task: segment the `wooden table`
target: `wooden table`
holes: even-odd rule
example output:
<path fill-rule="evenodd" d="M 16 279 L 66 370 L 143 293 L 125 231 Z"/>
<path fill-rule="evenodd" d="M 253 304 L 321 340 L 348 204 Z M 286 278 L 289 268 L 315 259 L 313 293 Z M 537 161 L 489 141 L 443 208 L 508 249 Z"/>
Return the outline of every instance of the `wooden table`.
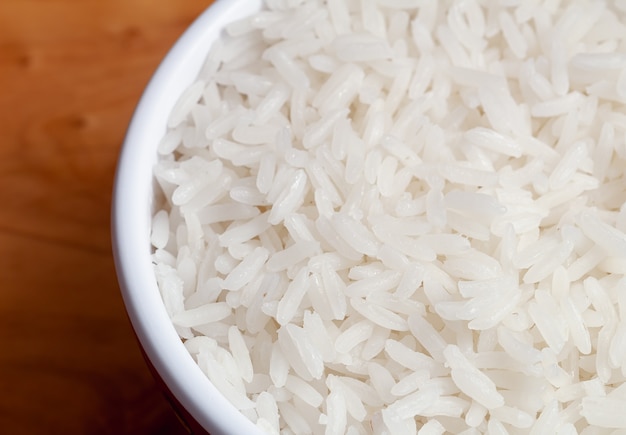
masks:
<path fill-rule="evenodd" d="M 112 259 L 109 226 L 111 191 L 117 155 L 132 111 L 151 74 L 172 43 L 210 0 L 1 0 L 0 9 L 0 259 L 0 434 L 172 434 L 185 433 L 155 384 L 141 356 L 121 300 Z"/>

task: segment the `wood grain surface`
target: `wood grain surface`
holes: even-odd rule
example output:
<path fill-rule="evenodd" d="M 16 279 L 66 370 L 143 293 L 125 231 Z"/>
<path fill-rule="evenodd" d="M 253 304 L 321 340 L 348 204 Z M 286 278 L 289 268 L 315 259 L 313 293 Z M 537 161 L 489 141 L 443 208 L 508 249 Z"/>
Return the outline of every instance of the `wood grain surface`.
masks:
<path fill-rule="evenodd" d="M 1 0 L 0 7 L 0 259 L 0 434 L 177 434 L 185 432 L 153 380 L 141 356 L 125 312 L 117 284 L 111 252 L 109 218 L 112 184 L 117 156 L 134 106 L 156 66 L 186 26 L 211 2 L 207 0 Z"/>

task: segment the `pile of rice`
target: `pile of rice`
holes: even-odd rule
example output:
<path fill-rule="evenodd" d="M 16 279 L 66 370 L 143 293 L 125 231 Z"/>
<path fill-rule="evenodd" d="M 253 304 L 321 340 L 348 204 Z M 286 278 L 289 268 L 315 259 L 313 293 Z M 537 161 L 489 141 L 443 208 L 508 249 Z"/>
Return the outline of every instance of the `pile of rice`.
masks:
<path fill-rule="evenodd" d="M 209 54 L 198 80 L 182 95 L 169 119 L 168 131 L 159 146 L 160 160 L 154 171 L 164 199 L 151 224 L 155 274 L 172 323 L 200 368 L 232 404 L 267 434 L 522 434 L 625 434 L 626 424 L 626 30 L 626 1 L 492 0 L 433 1 L 411 0 L 268 0 L 261 12 L 231 24 Z"/>

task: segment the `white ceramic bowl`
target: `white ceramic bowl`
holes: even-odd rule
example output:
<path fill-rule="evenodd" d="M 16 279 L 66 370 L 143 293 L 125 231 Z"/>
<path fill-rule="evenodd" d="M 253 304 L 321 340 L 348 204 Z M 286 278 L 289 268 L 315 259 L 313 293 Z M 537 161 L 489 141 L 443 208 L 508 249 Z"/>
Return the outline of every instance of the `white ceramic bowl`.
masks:
<path fill-rule="evenodd" d="M 166 312 L 159 292 L 151 263 L 150 229 L 153 204 L 153 166 L 157 158 L 157 146 L 166 129 L 166 121 L 173 106 L 184 89 L 194 81 L 213 41 L 217 39 L 226 24 L 260 9 L 261 0 L 217 0 L 193 23 L 176 43 L 162 62 L 145 90 L 130 124 L 119 158 L 113 195 L 112 214 L 112 241 L 117 274 L 127 312 L 146 358 L 177 404 L 182 406 L 181 412 L 192 427 L 198 424 L 213 435 L 238 433 L 252 434 L 259 433 L 255 426 L 224 398 L 201 371 L 187 351 L 176 333 Z"/>

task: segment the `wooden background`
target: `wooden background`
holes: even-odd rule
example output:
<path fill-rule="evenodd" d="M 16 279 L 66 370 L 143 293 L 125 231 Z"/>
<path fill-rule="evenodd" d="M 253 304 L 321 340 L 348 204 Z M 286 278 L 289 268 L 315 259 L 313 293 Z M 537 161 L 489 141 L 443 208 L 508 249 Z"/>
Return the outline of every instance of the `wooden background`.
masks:
<path fill-rule="evenodd" d="M 122 303 L 113 266 L 109 233 L 111 191 L 117 155 L 135 104 L 157 64 L 186 27 L 211 1 L 207 0 L 0 0 L 0 434 L 174 434 L 185 433 L 152 379 L 138 349 Z"/>

